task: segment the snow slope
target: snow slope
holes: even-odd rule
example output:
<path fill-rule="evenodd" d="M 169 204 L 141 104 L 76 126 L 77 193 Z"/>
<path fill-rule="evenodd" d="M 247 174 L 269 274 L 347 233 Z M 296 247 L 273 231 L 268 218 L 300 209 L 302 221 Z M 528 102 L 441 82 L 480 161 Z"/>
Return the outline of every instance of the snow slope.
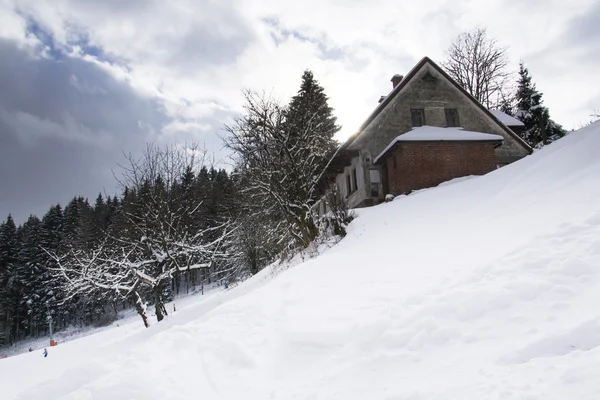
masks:
<path fill-rule="evenodd" d="M 141 320 L 139 316 L 134 308 L 124 309 L 118 312 L 117 319 L 108 325 L 96 327 L 92 326 L 72 326 L 54 333 L 53 337 L 57 342 L 61 344 L 105 331 L 133 323 L 138 325 Z M 165 304 L 166 308 L 170 314 L 173 309 L 174 302 L 178 309 L 188 308 L 190 303 L 194 305 L 197 303 L 206 301 L 219 292 L 223 290 L 223 286 L 217 283 L 205 285 L 203 295 L 199 286 L 188 294 L 181 293 L 172 301 Z M 29 348 L 41 351 L 48 346 L 49 339 L 47 335 L 43 337 L 31 338 L 18 342 L 12 346 L 8 347 L 0 347 L 0 359 L 28 352 Z M 148 310 L 151 320 L 155 318 L 154 307 L 149 307 Z"/>
<path fill-rule="evenodd" d="M 236 289 L 185 309 L 149 329 L 111 330 L 53 348 L 46 360 L 37 352 L 0 360 L 0 395 L 2 399 L 362 399 L 600 399 L 600 156 L 600 123 L 575 132 L 519 162 L 486 175 L 397 198 L 394 202 L 359 211 L 347 237 L 322 255 L 270 278 L 268 269 Z"/>

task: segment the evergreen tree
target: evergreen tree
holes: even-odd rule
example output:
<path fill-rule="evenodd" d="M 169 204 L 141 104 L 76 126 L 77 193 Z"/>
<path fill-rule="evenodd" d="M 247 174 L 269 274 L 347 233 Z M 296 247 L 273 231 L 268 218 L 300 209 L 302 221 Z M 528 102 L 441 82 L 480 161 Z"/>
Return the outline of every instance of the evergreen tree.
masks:
<path fill-rule="evenodd" d="M 189 152 L 182 152 L 176 147 L 159 150 L 150 146 L 145 165 L 131 159 L 132 165 L 142 178 L 132 174 L 120 197 L 98 195 L 92 207 L 85 197 L 74 197 L 63 210 L 60 205 L 52 206 L 42 220 L 32 215 L 22 226 L 16 227 L 11 215 L 5 222 L 0 221 L 0 347 L 22 339 L 47 334 L 49 318 L 56 332 L 73 323 L 85 325 L 107 322 L 110 313 L 127 304 L 134 306 L 147 323 L 144 301 L 155 302 L 159 321 L 166 312 L 164 302 L 173 298 L 173 289 L 182 282 L 188 286 L 229 276 L 230 267 L 227 223 L 236 212 L 237 203 L 233 202 L 237 188 L 226 171 L 195 164 Z M 85 278 L 81 283 L 86 290 L 70 287 L 61 270 L 61 262 L 68 263 L 68 273 L 75 277 L 85 276 L 88 268 L 94 269 L 93 277 L 102 287 L 91 284 Z M 102 253 L 102 263 L 87 256 Z M 73 255 L 88 262 L 74 263 Z M 134 270 L 143 272 L 131 275 Z"/>
<path fill-rule="evenodd" d="M 85 245 L 84 229 L 86 212 L 86 204 L 82 197 L 74 197 L 64 209 L 64 224 L 63 228 L 65 245 L 72 247 L 80 247 Z"/>
<path fill-rule="evenodd" d="M 299 91 L 292 99 L 287 110 L 285 122 L 291 134 L 292 141 L 291 146 L 301 147 L 303 151 L 296 154 L 299 162 L 305 158 L 318 158 L 321 162 L 321 168 L 324 170 L 336 149 L 338 144 L 333 138 L 340 128 L 336 123 L 337 119 L 333 114 L 333 110 L 328 104 L 328 99 L 322 86 L 315 80 L 314 75 L 311 71 L 307 70 L 303 72 L 302 81 Z M 322 191 L 313 194 L 320 197 Z"/>
<path fill-rule="evenodd" d="M 28 220 L 19 228 L 19 240 L 20 244 L 18 257 L 19 261 L 18 274 L 21 285 L 20 308 L 26 311 L 26 316 L 20 321 L 20 325 L 29 336 L 36 336 L 46 331 L 47 326 L 46 319 L 48 310 L 44 301 L 46 297 L 46 291 L 49 285 L 47 281 L 49 277 L 46 268 L 46 264 L 48 257 L 39 246 L 42 241 L 42 222 L 36 216 L 30 216 Z"/>
<path fill-rule="evenodd" d="M 286 108 L 271 99 L 262 97 L 250 92 L 246 92 L 246 114 L 233 125 L 225 127 L 230 134 L 225 144 L 238 155 L 240 164 L 239 169 L 247 186 L 243 189 L 248 195 L 247 199 L 274 218 L 273 229 L 281 229 L 281 237 L 287 232 L 293 238 L 295 245 L 305 249 L 318 234 L 318 229 L 311 215 L 311 209 L 317 199 L 323 191 L 326 184 L 323 179 L 327 165 L 336 147 L 333 137 L 339 128 L 323 89 L 314 78 L 312 72 L 307 71 L 303 74 L 301 88 Z"/>
<path fill-rule="evenodd" d="M 94 243 L 98 243 L 104 239 L 106 233 L 108 212 L 109 208 L 107 204 L 104 200 L 102 193 L 99 193 L 97 198 L 93 207 L 92 220 L 92 231 Z"/>
<path fill-rule="evenodd" d="M 17 277 L 17 229 L 11 215 L 9 215 L 6 221 L 0 225 L 0 321 L 0 339 L 5 344 L 13 343 L 19 337 L 18 326 L 18 314 L 20 314 L 19 303 L 19 297 L 21 290 L 19 281 Z"/>
<path fill-rule="evenodd" d="M 525 130 L 523 134 L 523 138 L 527 143 L 533 147 L 540 147 L 556 140 L 565 135 L 566 131 L 558 124 L 553 121 L 550 117 L 548 108 L 543 105 L 543 94 L 537 90 L 534 84 L 527 68 L 521 62 L 519 72 L 518 86 L 516 94 L 516 112 L 515 116 L 525 124 Z"/>
<path fill-rule="evenodd" d="M 61 302 L 60 288 L 53 280 L 51 271 L 57 269 L 57 265 L 55 261 L 48 253 L 60 254 L 66 250 L 64 239 L 64 217 L 62 207 L 58 204 L 51 207 L 42 220 L 39 245 L 41 249 L 39 259 L 39 285 L 38 289 L 41 298 L 40 300 L 46 309 L 46 320 L 52 320 L 55 325 L 66 324 L 68 318 L 65 314 L 68 310 L 59 306 Z"/>

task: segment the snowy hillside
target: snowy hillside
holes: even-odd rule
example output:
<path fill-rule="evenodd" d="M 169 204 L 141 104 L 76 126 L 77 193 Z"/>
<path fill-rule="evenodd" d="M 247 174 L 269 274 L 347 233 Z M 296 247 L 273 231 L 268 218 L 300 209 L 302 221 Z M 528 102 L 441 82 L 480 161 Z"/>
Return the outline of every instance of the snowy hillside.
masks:
<path fill-rule="evenodd" d="M 600 122 L 574 133 L 519 162 L 489 174 L 398 198 L 394 202 L 361 211 L 350 227 L 348 237 L 321 256 L 290 269 L 270 280 L 268 269 L 237 288 L 187 308 L 146 330 L 132 325 L 108 331 L 52 348 L 46 360 L 38 352 L 0 360 L 0 391 L 2 399 L 346 399 L 598 399 L 600 395 L 600 213 Z"/>

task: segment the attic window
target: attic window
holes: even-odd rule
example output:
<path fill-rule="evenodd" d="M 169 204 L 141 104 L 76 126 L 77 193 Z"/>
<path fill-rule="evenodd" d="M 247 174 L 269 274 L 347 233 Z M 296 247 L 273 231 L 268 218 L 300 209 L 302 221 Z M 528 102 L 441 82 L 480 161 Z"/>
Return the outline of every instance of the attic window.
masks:
<path fill-rule="evenodd" d="M 429 72 L 426 72 L 421 79 L 423 83 L 423 87 L 426 89 L 431 90 L 435 90 L 436 88 L 436 83 L 437 79 Z"/>
<path fill-rule="evenodd" d="M 411 113 L 412 127 L 420 127 L 424 125 L 425 123 L 424 110 L 422 109 L 411 109 Z"/>
<path fill-rule="evenodd" d="M 448 127 L 460 127 L 458 115 L 458 110 L 456 109 L 445 109 L 446 125 Z"/>
<path fill-rule="evenodd" d="M 435 78 L 432 76 L 430 72 L 428 72 L 422 77 L 423 81 L 432 83 L 435 82 Z"/>

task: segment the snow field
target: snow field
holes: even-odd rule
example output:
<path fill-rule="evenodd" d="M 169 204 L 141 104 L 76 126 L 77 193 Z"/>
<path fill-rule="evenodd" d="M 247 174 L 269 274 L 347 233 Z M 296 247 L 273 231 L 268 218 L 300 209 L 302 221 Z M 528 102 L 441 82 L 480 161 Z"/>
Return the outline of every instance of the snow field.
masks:
<path fill-rule="evenodd" d="M 217 399 L 383 399 L 387 400 L 466 399 L 598 399 L 600 390 L 600 217 L 600 123 L 573 133 L 527 158 L 489 174 L 396 198 L 393 202 L 358 211 L 346 238 L 322 255 L 272 277 L 268 269 L 238 287 L 188 307 L 146 330 L 139 323 L 69 342 L 54 349 L 46 360 L 38 352 L 0 360 L 0 389 L 3 399 L 170 399 L 192 398 Z"/>

